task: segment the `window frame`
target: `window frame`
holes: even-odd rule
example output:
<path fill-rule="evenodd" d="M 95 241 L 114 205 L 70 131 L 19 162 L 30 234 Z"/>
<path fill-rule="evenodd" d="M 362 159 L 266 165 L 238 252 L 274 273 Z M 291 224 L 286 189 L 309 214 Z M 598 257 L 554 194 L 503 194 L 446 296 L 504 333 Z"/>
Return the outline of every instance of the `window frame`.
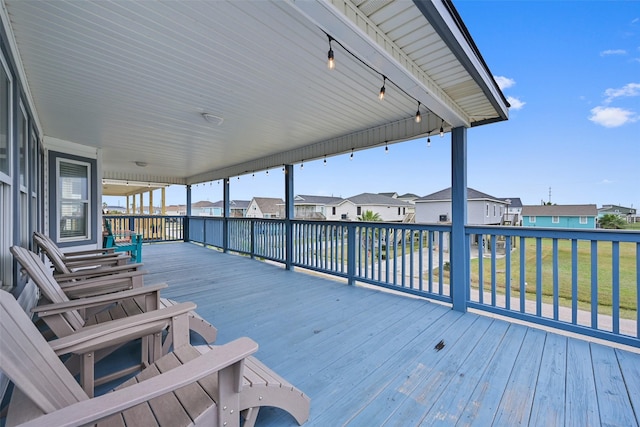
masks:
<path fill-rule="evenodd" d="M 91 188 L 91 175 L 92 169 L 90 163 L 82 161 L 62 158 L 58 157 L 55 164 L 56 176 L 56 188 L 58 192 L 56 199 L 56 211 L 58 219 L 56 222 L 56 237 L 59 242 L 72 242 L 80 240 L 90 240 L 92 235 L 91 222 L 91 215 L 92 211 L 91 202 L 91 197 L 92 193 Z M 62 208 L 63 202 L 68 199 L 63 199 L 61 188 L 61 179 L 60 172 L 62 163 L 75 164 L 75 165 L 86 166 L 87 173 L 86 178 L 87 182 L 86 187 L 87 194 L 85 199 L 76 200 L 74 199 L 69 199 L 75 202 L 79 202 L 86 206 L 85 215 L 86 215 L 85 222 L 85 234 L 80 236 L 66 237 L 62 237 L 61 234 L 60 219 L 62 215 Z"/>
<path fill-rule="evenodd" d="M 586 216 L 580 216 L 579 219 L 579 223 L 582 224 L 588 224 L 588 217 Z"/>
<path fill-rule="evenodd" d="M 3 55 L 0 50 L 0 66 L 7 78 L 8 84 L 8 88 L 7 93 L 8 97 L 7 102 L 7 127 L 7 152 L 8 168 L 7 172 L 0 171 L 0 181 L 10 186 L 12 185 L 13 167 L 12 155 L 13 153 L 13 143 L 12 145 L 14 131 L 13 126 L 13 82 L 12 75 Z"/>
<path fill-rule="evenodd" d="M 552 223 L 554 224 L 558 224 L 560 223 L 559 216 L 552 216 Z"/>
<path fill-rule="evenodd" d="M 529 216 L 529 222 L 532 223 L 536 223 L 536 216 Z"/>
<path fill-rule="evenodd" d="M 93 244 L 97 244 L 98 228 L 98 211 L 100 210 L 97 198 L 98 191 L 97 166 L 97 159 L 90 157 L 86 157 L 50 150 L 47 161 L 50 166 L 48 172 L 48 187 L 49 191 L 48 208 L 50 213 L 49 220 L 49 231 L 50 235 L 60 247 L 68 247 Z M 88 236 L 78 236 L 60 239 L 60 206 L 61 196 L 59 188 L 60 183 L 59 178 L 59 160 L 67 162 L 74 162 L 89 165 L 88 174 L 88 192 L 87 196 L 88 200 L 87 213 L 87 232 Z"/>

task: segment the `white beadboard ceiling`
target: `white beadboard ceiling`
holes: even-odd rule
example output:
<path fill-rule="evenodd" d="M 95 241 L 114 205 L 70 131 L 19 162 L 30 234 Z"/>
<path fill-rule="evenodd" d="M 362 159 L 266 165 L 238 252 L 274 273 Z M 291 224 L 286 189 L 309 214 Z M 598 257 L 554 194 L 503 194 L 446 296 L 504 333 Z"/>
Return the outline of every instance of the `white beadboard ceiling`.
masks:
<path fill-rule="evenodd" d="M 102 149 L 103 178 L 158 183 L 191 184 L 273 167 L 422 136 L 444 124 L 447 131 L 454 126 L 470 126 L 507 119 L 508 105 L 451 4 L 437 0 L 427 2 L 367 0 L 194 1 L 64 1 L 2 0 L 43 136 Z M 334 41 L 336 70 L 328 71 L 326 62 L 329 45 L 325 31 L 360 59 L 355 59 Z M 384 102 L 376 99 L 383 78 L 360 62 L 364 62 L 388 77 L 412 97 L 406 95 L 388 82 Z M 423 123 L 413 123 L 418 100 L 422 105 Z M 221 123 L 205 121 L 201 115 L 206 112 L 221 118 Z M 145 167 L 136 166 L 135 161 L 147 163 Z"/>

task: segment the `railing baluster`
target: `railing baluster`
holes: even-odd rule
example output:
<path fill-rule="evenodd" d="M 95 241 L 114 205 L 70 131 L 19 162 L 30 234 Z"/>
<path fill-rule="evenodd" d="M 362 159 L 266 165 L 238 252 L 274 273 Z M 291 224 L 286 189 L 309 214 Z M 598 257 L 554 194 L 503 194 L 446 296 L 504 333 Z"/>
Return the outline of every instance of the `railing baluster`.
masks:
<path fill-rule="evenodd" d="M 542 239 L 538 237 L 536 240 L 536 314 L 539 318 L 542 314 Z"/>
<path fill-rule="evenodd" d="M 438 259 L 439 267 L 439 284 L 438 282 L 439 288 L 438 292 L 441 296 L 443 293 L 443 284 L 444 270 L 443 249 L 443 243 L 444 239 L 443 232 L 439 232 L 438 238 L 439 240 L 439 261 Z M 450 245 L 450 234 L 448 240 Z M 450 251 L 450 246 L 449 249 Z"/>
<path fill-rule="evenodd" d="M 612 244 L 612 308 L 613 334 L 619 334 L 620 326 L 620 282 L 619 261 L 620 253 L 619 242 L 615 241 Z"/>
<path fill-rule="evenodd" d="M 505 236 L 505 289 L 506 301 L 505 306 L 507 310 L 511 310 L 511 247 L 511 236 Z"/>
<path fill-rule="evenodd" d="M 495 307 L 496 305 L 496 290 L 497 286 L 496 275 L 496 235 L 490 235 L 491 249 L 491 305 Z"/>
<path fill-rule="evenodd" d="M 479 235 L 478 238 L 478 283 L 479 301 L 480 305 L 484 303 L 484 255 L 485 239 L 484 235 Z"/>
<path fill-rule="evenodd" d="M 525 255 L 526 249 L 526 239 L 523 235 L 520 239 L 520 312 L 525 313 L 526 286 L 527 285 L 526 278 L 526 259 Z"/>
<path fill-rule="evenodd" d="M 424 235 L 424 231 L 419 229 L 417 233 L 418 235 L 418 240 L 419 244 L 418 253 L 418 264 L 419 262 L 418 271 L 418 283 L 419 289 L 422 293 L 423 289 L 423 257 L 424 247 L 423 243 Z"/>
<path fill-rule="evenodd" d="M 433 252 L 434 232 L 430 230 L 428 232 L 428 252 L 429 250 L 428 257 L 428 292 L 433 294 Z M 441 251 L 441 249 L 439 246 L 438 250 Z M 439 252 L 440 256 L 438 257 L 441 258 L 441 253 Z M 439 273 L 442 274 L 442 271 Z"/>
<path fill-rule="evenodd" d="M 578 297 L 579 299 L 578 290 L 578 243 L 577 239 L 571 239 L 571 250 L 572 256 L 571 260 L 572 268 L 571 290 L 572 314 L 572 318 L 571 322 L 574 324 L 577 324 L 578 310 Z"/>
<path fill-rule="evenodd" d="M 552 256 L 553 260 L 552 264 L 553 272 L 553 316 L 554 320 L 558 320 L 559 314 L 559 285 L 558 262 L 558 239 L 554 238 L 552 241 Z"/>
<path fill-rule="evenodd" d="M 598 328 L 598 305 L 599 307 L 598 298 L 598 244 L 597 240 L 592 240 L 591 243 L 591 328 L 596 329 Z"/>

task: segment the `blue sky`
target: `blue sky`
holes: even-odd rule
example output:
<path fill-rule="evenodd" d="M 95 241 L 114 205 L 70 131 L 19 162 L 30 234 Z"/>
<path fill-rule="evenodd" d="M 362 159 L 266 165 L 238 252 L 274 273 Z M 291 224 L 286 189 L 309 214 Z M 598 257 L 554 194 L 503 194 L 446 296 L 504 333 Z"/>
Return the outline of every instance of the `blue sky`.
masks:
<path fill-rule="evenodd" d="M 509 121 L 468 129 L 468 186 L 497 197 L 520 197 L 524 204 L 538 204 L 549 199 L 549 187 L 552 202 L 559 204 L 617 204 L 640 208 L 640 1 L 454 1 L 455 5 L 490 69 L 512 105 Z M 349 197 L 364 192 L 408 192 L 423 196 L 450 186 L 450 136 L 431 138 L 431 146 L 427 149 L 426 138 L 392 145 L 386 153 L 383 147 L 356 153 L 352 161 L 348 155 L 329 158 L 325 166 L 322 160 L 295 166 L 295 193 Z M 231 198 L 249 200 L 253 196 L 284 197 L 283 174 L 278 168 L 267 173 L 263 172 L 231 180 Z M 222 199 L 221 184 L 214 182 L 192 187 L 192 201 L 206 200 L 215 201 Z M 186 198 L 185 186 L 173 186 L 167 190 L 167 204 L 185 203 Z M 124 199 L 104 198 L 109 204 L 124 205 Z"/>

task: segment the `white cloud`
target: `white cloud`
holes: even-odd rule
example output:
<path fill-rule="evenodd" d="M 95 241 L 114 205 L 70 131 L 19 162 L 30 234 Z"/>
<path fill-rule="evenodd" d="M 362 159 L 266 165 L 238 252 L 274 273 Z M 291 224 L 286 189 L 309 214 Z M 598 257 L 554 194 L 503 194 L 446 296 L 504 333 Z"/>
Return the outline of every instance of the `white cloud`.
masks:
<path fill-rule="evenodd" d="M 519 99 L 511 96 L 507 96 L 507 101 L 508 101 L 510 105 L 510 109 L 515 110 L 519 110 L 523 108 L 526 103 L 527 102 L 522 101 Z"/>
<path fill-rule="evenodd" d="M 614 107 L 605 107 L 599 106 L 591 109 L 591 115 L 588 120 L 605 127 L 612 128 L 622 126 L 622 125 L 640 120 L 640 116 L 636 115 L 634 112 L 620 108 Z"/>
<path fill-rule="evenodd" d="M 607 98 L 605 99 L 605 103 L 609 103 L 616 98 L 621 97 L 627 97 L 640 96 L 640 83 L 630 83 L 620 88 L 610 88 L 605 90 L 604 94 Z"/>
<path fill-rule="evenodd" d="M 611 180 L 604 178 L 606 179 L 604 179 L 599 183 L 603 184 L 607 184 L 605 185 L 612 184 L 615 182 Z"/>
<path fill-rule="evenodd" d="M 623 49 L 610 49 L 608 50 L 607 50 L 600 52 L 600 56 L 620 55 L 626 55 L 627 53 L 627 51 Z"/>
<path fill-rule="evenodd" d="M 502 76 L 494 76 L 494 78 L 500 89 L 502 90 L 506 89 L 515 85 L 515 80 Z"/>

